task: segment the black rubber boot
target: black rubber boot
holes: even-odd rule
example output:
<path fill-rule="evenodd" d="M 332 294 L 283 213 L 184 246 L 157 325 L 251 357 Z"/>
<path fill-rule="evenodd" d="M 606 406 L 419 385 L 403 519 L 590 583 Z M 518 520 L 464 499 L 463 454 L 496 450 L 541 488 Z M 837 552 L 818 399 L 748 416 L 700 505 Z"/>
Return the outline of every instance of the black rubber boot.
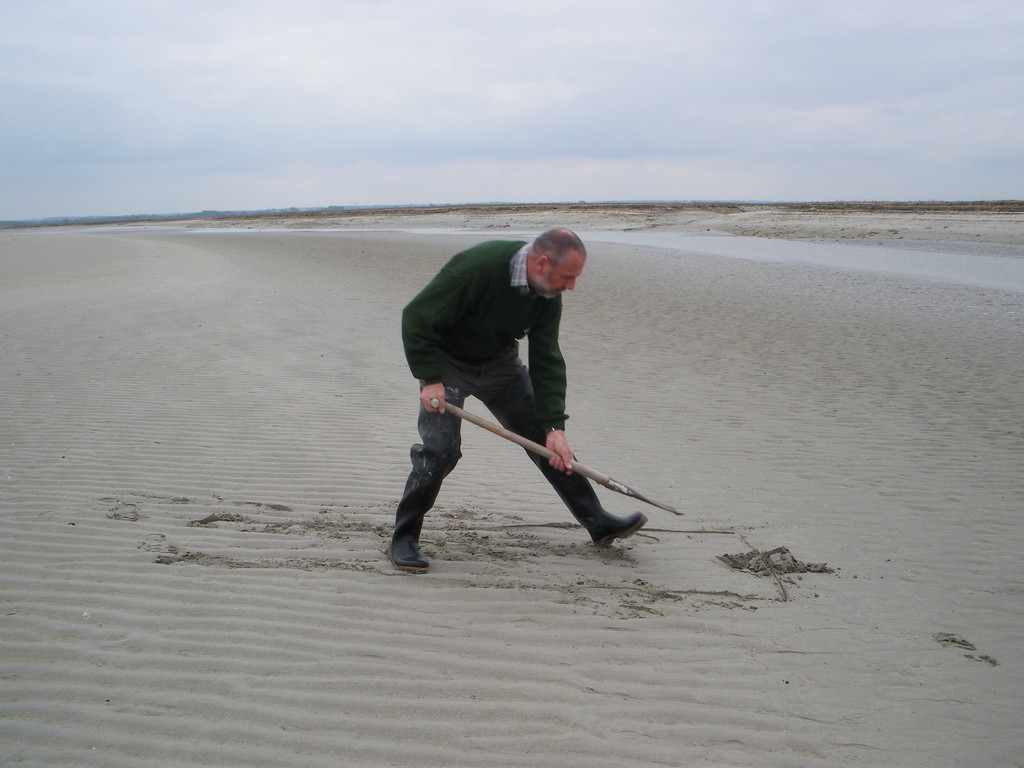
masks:
<path fill-rule="evenodd" d="M 534 454 L 530 454 L 531 458 L 579 523 L 587 530 L 595 544 L 602 545 L 617 539 L 628 537 L 640 529 L 647 523 L 648 517 L 639 511 L 624 517 L 613 515 L 603 508 L 589 480 L 577 473 L 569 475 L 551 467 L 547 460 Z"/>
<path fill-rule="evenodd" d="M 426 572 L 429 562 L 419 549 L 419 539 L 425 514 L 431 508 L 439 490 L 440 483 L 434 483 L 429 474 L 423 475 L 414 470 L 408 478 L 405 491 L 396 511 L 396 519 L 389 554 L 395 569 L 418 573 Z M 414 446 L 414 451 L 421 446 Z"/>
<path fill-rule="evenodd" d="M 412 573 L 424 573 L 428 570 L 429 562 L 419 549 L 418 541 L 411 536 L 402 536 L 397 539 L 393 538 L 389 550 L 390 559 L 396 569 Z"/>
<path fill-rule="evenodd" d="M 605 513 L 604 518 L 588 525 L 582 522 L 587 529 L 596 545 L 605 545 L 616 539 L 627 538 L 639 530 L 648 522 L 648 518 L 640 511 L 624 517 L 620 517 Z"/>
<path fill-rule="evenodd" d="M 573 515 L 588 532 L 595 544 L 607 544 L 615 539 L 629 537 L 647 523 L 647 516 L 638 512 L 625 517 L 614 516 L 603 508 L 589 480 L 577 473 L 568 475 L 552 467 L 546 458 L 527 451 L 529 457 L 540 470 Z M 528 373 L 524 367 L 518 381 L 511 385 L 498 397 L 485 403 L 503 426 L 541 445 L 545 444 L 545 431 L 537 419 L 532 387 Z"/>
<path fill-rule="evenodd" d="M 450 415 L 420 413 L 420 425 L 424 443 L 413 445 L 410 452 L 412 467 L 401 499 L 397 507 L 395 524 L 389 554 L 395 568 L 406 572 L 421 573 L 428 571 L 429 561 L 419 550 L 419 539 L 425 515 L 434 505 L 443 480 L 450 473 L 461 457 L 458 418 Z"/>
<path fill-rule="evenodd" d="M 624 517 L 613 515 L 603 508 L 590 482 L 579 474 L 567 475 L 554 469 L 545 462 L 541 469 L 575 518 L 588 532 L 593 542 L 598 545 L 607 544 L 616 539 L 627 538 L 639 530 L 647 523 L 648 517 L 639 511 Z"/>

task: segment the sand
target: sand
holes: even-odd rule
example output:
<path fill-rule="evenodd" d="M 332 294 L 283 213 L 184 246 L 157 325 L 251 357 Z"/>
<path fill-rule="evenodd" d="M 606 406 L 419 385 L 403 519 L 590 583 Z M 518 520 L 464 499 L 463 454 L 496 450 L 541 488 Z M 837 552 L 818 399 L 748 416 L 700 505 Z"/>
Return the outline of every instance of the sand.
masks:
<path fill-rule="evenodd" d="M 433 566 L 423 577 L 395 572 L 383 555 L 415 435 L 415 384 L 405 366 L 397 334 L 400 308 L 453 251 L 504 230 L 568 223 L 457 212 L 464 220 L 409 223 L 402 215 L 349 233 L 252 221 L 206 230 L 193 226 L 9 230 L 0 235 L 0 591 L 2 595 L 0 764 L 41 766 L 682 766 L 851 766 L 1022 765 L 1024 704 L 1024 293 L 834 267 L 746 260 L 624 243 L 593 242 L 585 276 L 567 298 L 562 339 L 570 373 L 569 436 L 580 460 L 684 511 L 680 518 L 649 506 L 646 530 L 609 548 L 593 548 L 517 447 L 467 424 L 463 460 L 446 484 L 422 536 Z M 980 214 L 948 243 L 1016 244 Z M 835 236 L 842 223 L 824 212 L 802 237 Z M 626 231 L 621 215 L 601 209 L 582 224 Z M 636 501 L 599 489 L 613 511 L 639 509 Z"/>

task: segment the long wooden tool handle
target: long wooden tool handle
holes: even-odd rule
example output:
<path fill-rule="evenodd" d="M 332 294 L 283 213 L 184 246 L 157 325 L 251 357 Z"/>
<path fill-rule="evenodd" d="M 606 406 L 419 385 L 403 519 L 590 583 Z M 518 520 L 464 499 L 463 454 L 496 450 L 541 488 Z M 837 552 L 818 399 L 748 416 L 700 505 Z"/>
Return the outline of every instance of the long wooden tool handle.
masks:
<path fill-rule="evenodd" d="M 445 409 L 462 419 L 474 424 L 513 442 L 530 451 L 546 458 L 557 457 L 556 453 L 546 447 L 480 417 L 456 405 L 445 403 Z M 572 467 L 574 471 L 603 485 L 606 485 L 613 480 L 607 475 L 574 460 L 572 460 Z"/>
<path fill-rule="evenodd" d="M 473 414 L 456 405 L 445 403 L 445 410 L 462 419 L 468 421 L 512 442 L 517 444 L 532 452 L 549 459 L 558 455 L 553 451 L 533 441 Z M 599 471 L 573 460 L 572 470 L 610 489 L 678 515 L 682 514 L 673 507 L 660 503 L 648 498 L 626 485 Z M 430 402 L 435 409 L 441 404 L 436 398 Z"/>

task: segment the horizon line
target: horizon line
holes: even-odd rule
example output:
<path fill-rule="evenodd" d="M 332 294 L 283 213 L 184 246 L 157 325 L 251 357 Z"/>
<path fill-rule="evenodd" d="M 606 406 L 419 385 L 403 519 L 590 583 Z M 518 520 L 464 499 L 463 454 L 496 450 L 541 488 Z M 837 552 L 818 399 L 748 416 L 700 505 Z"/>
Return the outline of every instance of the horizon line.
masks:
<path fill-rule="evenodd" d="M 22 219 L 0 220 L 0 228 L 55 224 L 88 223 L 114 223 L 136 221 L 176 220 L 187 218 L 204 218 L 209 219 L 252 216 L 292 214 L 347 213 L 379 210 L 402 211 L 482 207 L 498 207 L 525 208 L 551 206 L 629 206 L 636 205 L 659 206 L 808 206 L 835 207 L 882 206 L 935 206 L 946 208 L 961 206 L 992 206 L 1018 208 L 1024 213 L 1024 200 L 1004 199 L 952 200 L 807 200 L 700 199 L 662 200 L 654 199 L 636 199 L 632 200 L 562 201 L 520 202 L 500 201 L 450 203 L 343 205 L 250 209 L 210 209 L 164 213 L 111 214 L 54 216 Z"/>

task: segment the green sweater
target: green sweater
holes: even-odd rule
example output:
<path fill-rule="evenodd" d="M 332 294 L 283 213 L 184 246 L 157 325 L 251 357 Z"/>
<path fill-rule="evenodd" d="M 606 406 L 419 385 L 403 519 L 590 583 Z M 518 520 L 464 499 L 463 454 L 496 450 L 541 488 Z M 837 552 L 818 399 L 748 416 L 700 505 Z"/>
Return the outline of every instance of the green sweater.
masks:
<path fill-rule="evenodd" d="M 469 365 L 478 365 L 496 358 L 519 338 L 529 337 L 528 367 L 535 394 L 537 414 L 543 426 L 562 429 L 565 423 L 566 371 L 558 340 L 562 304 L 560 295 L 550 299 L 537 296 L 523 296 L 510 284 L 509 263 L 525 243 L 513 241 L 488 241 L 456 254 L 405 308 L 402 317 L 402 336 L 408 364 L 413 375 L 428 384 L 442 381 L 440 350 Z"/>

